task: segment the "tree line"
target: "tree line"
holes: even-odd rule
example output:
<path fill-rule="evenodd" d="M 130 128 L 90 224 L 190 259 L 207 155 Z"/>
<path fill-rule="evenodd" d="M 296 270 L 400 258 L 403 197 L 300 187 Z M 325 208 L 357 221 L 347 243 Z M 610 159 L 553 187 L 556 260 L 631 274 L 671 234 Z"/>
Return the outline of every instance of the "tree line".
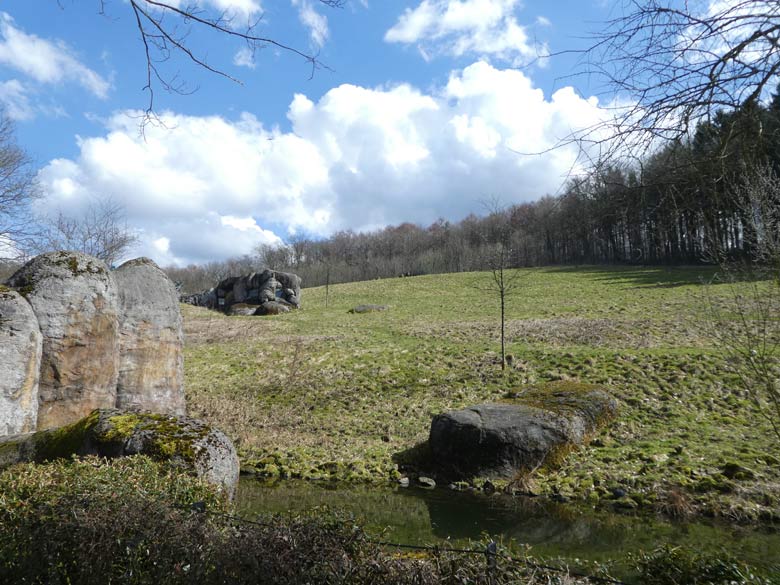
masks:
<path fill-rule="evenodd" d="M 753 190 L 743 188 L 760 168 L 776 173 L 780 171 L 780 92 L 764 105 L 753 99 L 737 110 L 717 112 L 711 119 L 699 123 L 692 136 L 670 142 L 638 161 L 604 166 L 582 177 L 570 178 L 561 194 L 507 207 L 492 206 L 484 216 L 470 215 L 457 223 L 441 219 L 428 226 L 405 223 L 370 232 L 340 231 L 323 240 L 296 235 L 280 246 L 261 246 L 251 255 L 203 265 L 168 269 L 169 273 L 188 293 L 210 287 L 227 275 L 251 272 L 264 267 L 297 273 L 307 286 L 412 275 L 487 270 L 486 262 L 498 245 L 507 248 L 506 265 L 511 268 L 550 265 L 605 264 L 689 264 L 715 261 L 718 256 L 744 260 L 754 256 L 757 204 Z"/>

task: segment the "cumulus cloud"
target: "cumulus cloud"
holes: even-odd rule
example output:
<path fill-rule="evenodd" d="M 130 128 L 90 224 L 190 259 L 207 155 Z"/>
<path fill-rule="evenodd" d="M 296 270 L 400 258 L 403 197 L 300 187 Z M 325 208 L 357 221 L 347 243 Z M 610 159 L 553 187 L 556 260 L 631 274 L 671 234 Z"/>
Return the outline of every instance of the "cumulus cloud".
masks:
<path fill-rule="evenodd" d="M 516 152 L 541 152 L 578 128 L 590 126 L 605 116 L 594 98 L 585 101 L 567 87 L 547 98 L 521 71 L 498 69 L 483 61 L 451 74 L 445 86 L 428 93 L 406 84 L 390 87 L 368 88 L 345 84 L 332 89 L 317 101 L 296 94 L 288 110 L 291 132 L 269 129 L 249 113 L 236 120 L 161 113 L 166 127 L 147 128 L 145 139 L 140 137 L 134 112 L 119 113 L 108 121 L 105 135 L 80 139 L 78 158 L 52 160 L 38 175 L 47 197 L 40 204 L 49 209 L 78 209 L 97 196 L 110 196 L 127 208 L 129 225 L 140 230 L 145 253 L 162 263 L 200 261 L 247 253 L 258 243 L 272 243 L 292 232 L 326 235 L 340 229 L 367 229 L 407 221 L 430 223 L 441 217 L 456 220 L 479 208 L 479 201 L 494 195 L 508 203 L 532 200 L 559 188 L 577 155 L 566 147 L 535 156 L 520 156 Z"/>
<path fill-rule="evenodd" d="M 458 57 L 469 55 L 494 58 L 517 65 L 529 63 L 548 54 L 547 47 L 535 41 L 529 36 L 527 28 L 519 24 L 515 14 L 521 4 L 520 0 L 422 0 L 416 8 L 407 8 L 393 27 L 387 31 L 384 38 L 386 42 L 416 45 L 425 59 L 438 54 L 447 54 Z"/>
<path fill-rule="evenodd" d="M 15 26 L 13 18 L 5 12 L 0 12 L 0 64 L 18 70 L 39 83 L 54 84 L 69 82 L 78 84 L 100 98 L 106 98 L 110 89 L 110 83 L 97 73 L 83 64 L 68 45 L 61 41 L 51 41 L 26 33 Z"/>

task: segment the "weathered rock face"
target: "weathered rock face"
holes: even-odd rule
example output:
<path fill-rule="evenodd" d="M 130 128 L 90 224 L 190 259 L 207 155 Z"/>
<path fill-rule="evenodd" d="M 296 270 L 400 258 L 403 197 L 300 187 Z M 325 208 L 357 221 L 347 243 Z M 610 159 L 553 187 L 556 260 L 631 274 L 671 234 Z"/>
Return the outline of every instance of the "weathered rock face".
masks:
<path fill-rule="evenodd" d="M 511 477 L 518 472 L 531 472 L 541 466 L 558 464 L 569 451 L 587 440 L 603 425 L 617 415 L 617 402 L 606 392 L 595 386 L 562 382 L 531 388 L 506 403 L 483 404 L 438 415 L 431 422 L 429 444 L 434 458 L 443 468 L 462 476 L 478 476 Z"/>
<path fill-rule="evenodd" d="M 78 420 L 96 408 L 114 407 L 115 403 L 118 368 L 118 297 L 115 282 L 104 263 L 90 256 L 75 252 L 54 252 L 38 256 L 26 264 L 9 279 L 8 284 L 18 290 L 29 302 L 38 321 L 43 338 L 39 394 L 38 429 L 44 429 L 61 426 Z"/>
<path fill-rule="evenodd" d="M 230 314 L 249 315 L 247 306 L 261 307 L 269 303 L 282 303 L 289 307 L 296 308 L 300 307 L 300 294 L 301 278 L 294 274 L 279 272 L 266 269 L 261 272 L 254 273 L 247 275 L 230 277 L 223 280 L 214 289 L 191 295 L 183 295 L 180 300 L 186 303 L 218 310 Z M 269 307 L 264 310 L 253 313 L 258 315 L 271 314 L 278 314 L 273 307 Z M 241 305 L 240 310 L 231 311 L 232 306 Z"/>
<path fill-rule="evenodd" d="M 183 386 L 183 340 L 182 319 L 178 304 L 178 296 L 174 285 L 163 271 L 149 258 L 139 258 L 125 263 L 113 272 L 119 295 L 119 367 L 116 397 L 116 406 L 121 409 L 140 409 L 160 413 L 185 414 L 185 402 Z"/>
<path fill-rule="evenodd" d="M 35 431 L 37 424 L 40 360 L 41 362 L 42 339 L 37 320 L 30 305 L 17 293 L 0 286 L 0 436 Z"/>
<path fill-rule="evenodd" d="M 199 420 L 160 414 L 148 414 L 107 409 L 94 411 L 88 416 L 66 427 L 22 435 L 0 438 L 0 468 L 21 462 L 31 461 L 40 462 L 74 455 L 97 455 L 109 458 L 140 454 L 147 455 L 157 460 L 170 461 L 192 471 L 206 481 L 223 489 L 231 498 L 234 494 L 239 475 L 239 461 L 233 444 L 224 434 Z"/>

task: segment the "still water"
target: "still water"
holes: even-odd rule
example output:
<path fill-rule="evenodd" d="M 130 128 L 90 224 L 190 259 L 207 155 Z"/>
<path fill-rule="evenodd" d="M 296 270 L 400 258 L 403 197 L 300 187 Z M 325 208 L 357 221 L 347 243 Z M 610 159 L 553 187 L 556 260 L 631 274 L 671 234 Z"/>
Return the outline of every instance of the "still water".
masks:
<path fill-rule="evenodd" d="M 398 488 L 369 486 L 332 486 L 310 482 L 283 481 L 273 485 L 243 478 L 236 498 L 240 513 L 246 516 L 262 513 L 296 513 L 322 507 L 352 515 L 363 523 L 369 532 L 389 541 L 410 544 L 425 544 L 477 540 L 487 535 L 530 547 L 530 554 L 536 557 L 559 557 L 569 559 L 574 567 L 578 565 L 577 559 L 605 562 L 615 560 L 615 575 L 624 574 L 624 560 L 629 553 L 651 550 L 662 544 L 682 545 L 703 552 L 720 552 L 724 550 L 752 565 L 780 570 L 780 531 L 757 530 L 715 522 L 672 522 L 651 518 L 594 511 L 590 509 L 527 498 L 509 498 L 505 496 L 455 492 L 443 489 Z"/>

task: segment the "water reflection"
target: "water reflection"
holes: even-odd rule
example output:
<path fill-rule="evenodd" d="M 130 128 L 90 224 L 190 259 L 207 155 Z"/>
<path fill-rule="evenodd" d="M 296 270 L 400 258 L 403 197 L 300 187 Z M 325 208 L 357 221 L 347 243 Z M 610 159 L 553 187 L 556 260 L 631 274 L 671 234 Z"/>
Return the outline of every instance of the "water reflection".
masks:
<path fill-rule="evenodd" d="M 360 486 L 332 486 L 307 482 L 281 482 L 273 486 L 252 480 L 241 480 L 237 502 L 241 514 L 302 512 L 322 506 L 354 515 L 375 533 L 381 532 L 386 539 L 409 544 L 433 543 L 443 540 L 478 540 L 485 534 L 530 545 L 532 554 L 603 561 L 625 558 L 628 553 L 652 549 L 663 543 L 690 546 L 702 552 L 727 551 L 751 564 L 767 567 L 777 564 L 780 547 L 780 533 L 759 531 L 713 523 L 673 523 L 645 517 L 634 517 L 595 511 L 533 499 L 453 492 L 446 490 L 397 489 Z"/>

